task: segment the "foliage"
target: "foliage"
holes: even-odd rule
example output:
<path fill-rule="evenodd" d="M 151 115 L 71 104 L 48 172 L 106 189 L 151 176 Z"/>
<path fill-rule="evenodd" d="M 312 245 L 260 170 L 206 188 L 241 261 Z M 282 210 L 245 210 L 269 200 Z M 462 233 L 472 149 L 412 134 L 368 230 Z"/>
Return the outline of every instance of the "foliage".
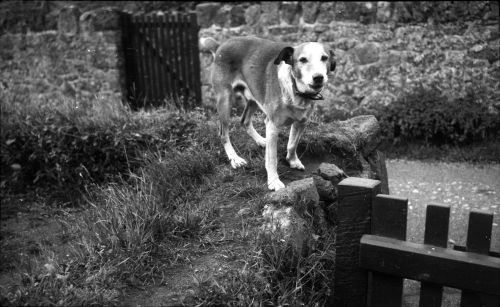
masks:
<path fill-rule="evenodd" d="M 214 276 L 197 279 L 198 288 L 193 298 L 198 305 L 221 305 L 244 306 L 256 305 L 263 306 L 322 306 L 327 305 L 332 293 L 332 280 L 335 256 L 332 238 L 321 239 L 315 251 L 306 256 L 300 254 L 290 245 L 286 243 L 277 234 L 261 234 L 256 236 L 252 245 L 256 247 L 252 251 L 243 257 L 244 266 L 242 270 L 232 269 Z"/>
<path fill-rule="evenodd" d="M 500 127 L 500 118 L 491 112 L 483 105 L 478 102 L 480 93 L 470 90 L 464 98 L 450 99 L 440 93 L 437 88 L 427 89 L 420 87 L 415 91 L 408 93 L 388 106 L 377 107 L 371 110 L 379 119 L 383 135 L 394 142 L 423 140 L 430 144 L 462 144 L 487 140 L 494 137 Z"/>
<path fill-rule="evenodd" d="M 182 148 L 186 146 L 196 130 L 199 114 L 191 114 L 176 112 L 133 113 L 123 106 L 117 104 L 113 107 L 102 102 L 105 107 L 69 107 L 65 104 L 66 110 L 60 106 L 55 109 L 45 106 L 2 105 L 2 119 L 0 141 L 1 151 L 2 187 L 15 190 L 25 189 L 27 187 L 51 187 L 52 191 L 57 190 L 81 190 L 88 183 L 101 183 L 138 169 L 143 163 L 143 152 L 147 150 L 157 151 L 169 148 Z"/>
<path fill-rule="evenodd" d="M 209 152 L 196 148 L 187 148 L 183 153 L 167 151 L 161 154 L 148 152 L 145 164 L 136 174 L 132 174 L 130 182 L 115 183 L 102 186 L 94 186 L 86 196 L 91 208 L 75 221 L 64 221 L 65 235 L 72 243 L 74 252 L 71 258 L 64 260 L 53 256 L 38 263 L 24 263 L 20 273 L 23 283 L 15 289 L 11 289 L 2 300 L 2 304 L 13 305 L 25 304 L 30 305 L 117 305 L 124 286 L 163 282 L 162 274 L 166 268 L 183 260 L 180 250 L 185 246 L 187 239 L 200 237 L 215 226 L 218 211 L 215 203 L 201 203 L 203 181 L 215 171 L 214 159 Z M 168 184 L 165 178 L 170 178 Z M 49 262 L 44 267 L 43 262 Z"/>

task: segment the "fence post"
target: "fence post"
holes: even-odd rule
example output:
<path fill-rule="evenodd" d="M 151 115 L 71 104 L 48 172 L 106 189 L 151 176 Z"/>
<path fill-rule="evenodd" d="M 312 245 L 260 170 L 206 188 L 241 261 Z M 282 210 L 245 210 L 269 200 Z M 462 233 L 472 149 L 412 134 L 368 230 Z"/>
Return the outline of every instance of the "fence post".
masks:
<path fill-rule="evenodd" d="M 345 179 L 338 184 L 337 232 L 336 241 L 336 260 L 334 278 L 335 285 L 333 302 L 335 306 L 366 306 L 367 298 L 367 272 L 359 267 L 359 258 L 360 240 L 363 234 L 370 233 L 371 204 L 376 195 L 380 193 L 380 181 L 354 177 L 350 177 Z"/>
<path fill-rule="evenodd" d="M 492 232 L 493 214 L 488 213 L 475 210 L 471 210 L 469 217 L 469 221 L 466 246 L 467 252 L 472 252 L 487 255 L 489 254 L 491 237 Z M 479 294 L 463 290 L 461 297 L 461 307 L 482 306 L 495 306 L 499 303 L 497 299 L 484 295 L 479 295 Z"/>
<path fill-rule="evenodd" d="M 426 209 L 425 233 L 424 238 L 424 244 L 427 244 L 445 248 L 447 248 L 450 207 L 445 205 L 429 204 Z M 439 307 L 442 303 L 442 298 L 443 286 L 427 282 L 421 282 L 419 306 L 424 307 Z"/>
<path fill-rule="evenodd" d="M 386 195 L 377 195 L 374 200 L 372 209 L 371 234 L 381 236 L 387 237 L 404 241 L 406 240 L 407 214 L 408 199 Z M 369 280 L 368 289 L 368 306 L 398 307 L 401 306 L 403 291 L 403 278 L 376 272 L 370 272 L 368 275 Z"/>

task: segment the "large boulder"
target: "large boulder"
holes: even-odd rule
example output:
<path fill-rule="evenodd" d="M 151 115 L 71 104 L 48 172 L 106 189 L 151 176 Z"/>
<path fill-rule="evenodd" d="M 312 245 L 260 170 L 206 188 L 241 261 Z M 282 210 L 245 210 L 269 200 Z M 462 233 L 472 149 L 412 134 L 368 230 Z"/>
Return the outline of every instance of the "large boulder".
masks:
<path fill-rule="evenodd" d="M 294 206 L 298 211 L 302 213 L 308 208 L 317 206 L 319 202 L 319 195 L 317 191 L 315 183 L 313 178 L 305 178 L 305 179 L 294 181 L 287 185 L 287 187 L 274 192 L 269 193 L 267 197 L 267 202 L 277 206 Z"/>
<path fill-rule="evenodd" d="M 266 205 L 263 210 L 264 224 L 261 229 L 266 233 L 279 237 L 292 246 L 298 254 L 306 254 L 310 247 L 311 240 L 313 233 L 307 222 L 302 218 L 301 218 L 293 207 L 277 207 L 273 205 Z"/>
<path fill-rule="evenodd" d="M 306 155 L 321 157 L 323 160 L 333 164 L 344 172 L 348 176 L 364 177 L 370 179 L 376 179 L 382 181 L 382 193 L 388 193 L 388 181 L 384 155 L 377 150 L 381 140 L 379 123 L 375 117 L 371 115 L 357 116 L 345 121 L 336 121 L 329 123 L 313 123 L 306 129 L 298 148 Z M 342 180 L 341 175 L 336 178 Z"/>

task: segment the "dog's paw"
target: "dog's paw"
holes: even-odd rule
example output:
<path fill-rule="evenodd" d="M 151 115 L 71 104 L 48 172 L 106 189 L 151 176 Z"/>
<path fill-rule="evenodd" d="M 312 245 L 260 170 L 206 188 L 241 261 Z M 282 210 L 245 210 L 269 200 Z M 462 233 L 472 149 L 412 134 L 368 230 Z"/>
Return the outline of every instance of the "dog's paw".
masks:
<path fill-rule="evenodd" d="M 285 186 L 279 179 L 276 179 L 271 182 L 268 182 L 268 189 L 271 190 L 277 191 L 286 187 Z"/>
<path fill-rule="evenodd" d="M 246 160 L 238 156 L 237 156 L 230 158 L 231 167 L 234 169 L 236 169 L 240 167 L 246 166 L 247 164 Z"/>
<path fill-rule="evenodd" d="M 301 170 L 305 170 L 305 166 L 303 165 L 299 159 L 295 159 L 293 160 L 288 160 L 290 167 L 291 168 Z"/>

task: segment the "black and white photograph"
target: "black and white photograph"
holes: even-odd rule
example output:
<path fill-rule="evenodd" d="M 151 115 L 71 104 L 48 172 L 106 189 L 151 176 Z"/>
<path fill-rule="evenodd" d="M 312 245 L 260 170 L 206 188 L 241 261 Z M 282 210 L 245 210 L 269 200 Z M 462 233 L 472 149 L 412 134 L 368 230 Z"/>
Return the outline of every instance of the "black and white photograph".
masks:
<path fill-rule="evenodd" d="M 1 0 L 0 9 L 0 306 L 169 306 L 500 307 L 500 28 L 499 1 L 211 1 L 93 1 Z"/>

